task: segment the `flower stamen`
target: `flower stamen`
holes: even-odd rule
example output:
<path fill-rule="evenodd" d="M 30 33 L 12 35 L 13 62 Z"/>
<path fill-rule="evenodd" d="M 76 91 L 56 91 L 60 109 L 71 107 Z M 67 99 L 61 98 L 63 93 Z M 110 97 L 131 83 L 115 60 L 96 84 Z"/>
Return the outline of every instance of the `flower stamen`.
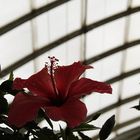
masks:
<path fill-rule="evenodd" d="M 50 61 L 50 66 L 48 66 L 48 63 L 46 63 L 48 70 L 50 74 L 53 87 L 55 93 L 58 97 L 58 91 L 56 87 L 56 84 L 54 76 L 54 70 L 59 66 L 56 64 L 59 64 L 55 62 L 60 61 L 54 57 L 55 56 L 49 57 L 51 56 L 48 57 Z"/>

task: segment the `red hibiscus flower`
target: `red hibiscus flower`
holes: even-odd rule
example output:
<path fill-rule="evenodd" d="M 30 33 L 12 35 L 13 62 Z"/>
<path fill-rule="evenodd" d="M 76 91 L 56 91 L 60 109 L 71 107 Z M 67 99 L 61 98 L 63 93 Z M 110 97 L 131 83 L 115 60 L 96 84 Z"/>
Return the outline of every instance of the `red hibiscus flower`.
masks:
<path fill-rule="evenodd" d="M 19 89 L 26 88 L 32 93 L 30 94 L 26 94 L 20 93 L 15 96 L 13 103 L 12 103 L 9 111 L 8 118 L 9 123 L 18 127 L 20 127 L 26 123 L 35 119 L 39 109 L 42 108 L 45 112 L 48 117 L 55 121 L 57 121 L 61 120 L 66 122 L 68 126 L 72 128 L 79 125 L 81 122 L 85 121 L 87 112 L 87 108 L 83 102 L 81 102 L 80 98 L 84 95 L 90 94 L 91 92 L 108 93 L 112 93 L 112 90 L 110 86 L 102 82 L 100 82 L 85 78 L 80 78 L 81 74 L 87 69 L 92 68 L 91 66 L 82 65 L 80 62 L 76 62 L 71 65 L 65 66 L 56 66 L 56 60 L 53 56 L 50 59 L 50 66 L 46 66 L 40 71 L 27 79 L 16 78 L 13 83 L 13 88 L 15 89 Z"/>

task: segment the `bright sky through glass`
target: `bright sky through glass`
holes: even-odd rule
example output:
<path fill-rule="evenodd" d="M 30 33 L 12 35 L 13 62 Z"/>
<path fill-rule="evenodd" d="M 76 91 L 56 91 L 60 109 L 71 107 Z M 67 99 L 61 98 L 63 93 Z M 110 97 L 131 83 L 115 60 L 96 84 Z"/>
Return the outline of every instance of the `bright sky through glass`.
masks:
<path fill-rule="evenodd" d="M 72 0 L 68 2 L 45 13 L 44 13 L 37 17 L 0 36 L 0 61 L 1 69 L 3 70 L 20 59 L 33 52 L 68 34 L 78 30 L 84 25 L 89 25 L 96 22 L 126 10 L 130 7 L 134 8 L 140 6 L 140 0 L 118 0 L 114 1 L 106 0 Z M 140 40 L 140 32 L 139 28 L 140 22 L 140 12 L 136 12 L 126 17 L 123 17 L 98 27 L 86 33 L 86 34 L 77 36 L 72 39 L 45 53 L 15 70 L 14 73 L 15 77 L 19 77 L 26 78 L 43 67 L 46 61 L 48 61 L 48 56 L 54 56 L 59 59 L 60 65 L 72 64 L 73 62 L 94 57 L 109 50 L 123 45 L 132 41 Z M 100 81 L 106 81 L 125 72 L 140 68 L 140 45 L 138 44 L 130 48 L 120 51 L 91 64 L 95 69 L 87 71 L 86 76 Z M 140 93 L 140 73 L 136 74 L 117 82 L 112 83 L 113 91 L 113 95 L 108 95 L 92 94 L 84 99 L 90 114 L 121 99 L 124 99 Z M 55 0 L 11 0 L 13 1 L 5 0 L 0 0 L 0 27 L 3 27 L 9 23 L 33 10 L 50 3 Z M 96 122 L 99 126 L 104 122 L 104 117 L 109 118 L 113 113 L 117 114 L 117 124 L 134 118 L 140 115 L 136 111 L 130 108 L 138 103 L 138 99 L 119 108 L 112 110 L 101 117 L 101 119 Z M 134 125 L 140 124 L 140 121 Z M 121 130 L 117 131 L 121 133 Z M 130 127 L 125 129 L 132 128 Z"/>

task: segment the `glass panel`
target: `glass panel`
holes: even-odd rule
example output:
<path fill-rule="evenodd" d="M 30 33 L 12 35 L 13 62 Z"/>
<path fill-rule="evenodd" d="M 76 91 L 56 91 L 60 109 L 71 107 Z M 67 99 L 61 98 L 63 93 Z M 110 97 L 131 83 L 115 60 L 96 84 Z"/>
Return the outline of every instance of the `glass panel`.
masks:
<path fill-rule="evenodd" d="M 140 74 L 137 74 L 135 75 L 125 79 L 123 82 L 122 96 L 121 94 L 122 98 L 123 99 L 127 97 L 134 96 L 134 95 L 139 93 L 140 87 L 139 82 L 140 76 Z"/>
<path fill-rule="evenodd" d="M 59 59 L 59 65 L 62 65 L 71 64 L 75 61 L 79 61 L 80 57 L 80 53 L 79 49 L 80 45 L 80 37 L 76 37 L 78 38 L 73 39 L 70 41 L 57 47 L 57 48 L 52 49 L 52 50 L 45 53 L 39 57 L 38 57 L 36 65 L 37 69 L 41 69 L 48 60 L 48 56 L 54 56 Z"/>
<path fill-rule="evenodd" d="M 30 22 L 26 22 L 28 23 L 24 24 L 21 26 L 4 35 L 0 38 L 0 50 L 1 48 L 0 62 L 2 69 L 3 69 L 9 65 L 13 64 L 13 63 L 22 58 L 28 54 L 32 52 L 31 35 L 31 29 Z"/>
<path fill-rule="evenodd" d="M 90 31 L 87 35 L 87 49 L 86 53 L 87 58 L 89 58 L 96 55 L 108 50 L 114 48 L 123 44 L 124 40 L 124 32 L 125 22 L 125 18 L 122 18 L 122 19 L 115 21 L 101 27 L 97 28 L 94 30 Z"/>
<path fill-rule="evenodd" d="M 120 12 L 126 10 L 127 2 L 127 0 L 122 0 L 124 1 L 120 0 L 115 1 L 105 0 L 88 0 L 88 13 L 87 24 L 89 24 L 93 22 L 95 22 L 102 19 L 106 17 L 108 17 L 112 15 Z"/>
<path fill-rule="evenodd" d="M 1 27 L 10 22 L 20 17 L 21 16 L 25 15 L 26 13 L 30 12 L 30 9 L 29 0 L 13 0 L 11 1 L 7 0 L 3 0 L 2 2 L 1 0 L 0 9 L 0 25 Z"/>
<path fill-rule="evenodd" d="M 140 37 L 140 33 L 138 29 L 138 28 L 140 24 L 140 19 L 139 21 L 140 17 L 140 13 L 136 13 L 130 16 L 131 21 L 130 19 L 130 30 L 129 33 L 130 31 L 129 37 L 130 42 L 132 40 L 139 39 Z"/>
<path fill-rule="evenodd" d="M 140 67 L 140 60 L 139 62 L 140 58 L 140 54 L 139 56 L 140 49 L 140 45 L 136 45 L 138 46 L 135 46 L 127 50 L 127 56 L 126 54 L 127 57 L 125 67 L 125 71 L 129 71 Z"/>

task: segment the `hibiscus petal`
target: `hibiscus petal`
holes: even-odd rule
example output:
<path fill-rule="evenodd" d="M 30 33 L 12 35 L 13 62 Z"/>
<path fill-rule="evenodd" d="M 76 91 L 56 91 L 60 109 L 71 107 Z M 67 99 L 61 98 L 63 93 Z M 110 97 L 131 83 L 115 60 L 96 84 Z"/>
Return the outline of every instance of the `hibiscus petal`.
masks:
<path fill-rule="evenodd" d="M 76 81 L 80 76 L 86 69 L 93 68 L 90 66 L 83 65 L 79 62 L 76 62 L 71 65 L 65 66 L 61 66 L 56 69 L 54 74 L 55 76 L 56 84 L 58 89 L 60 93 L 60 95 L 61 93 L 63 97 L 66 96 L 70 86 L 72 82 Z"/>
<path fill-rule="evenodd" d="M 48 70 L 46 67 L 44 68 L 40 71 L 37 73 L 33 75 L 27 79 L 16 78 L 13 83 L 13 88 L 16 89 L 28 88 L 30 92 L 31 92 L 35 95 L 49 97 L 54 97 L 55 95 L 53 89 L 50 75 L 48 74 Z"/>
<path fill-rule="evenodd" d="M 46 109 L 45 107 L 46 113 L 52 120 L 57 121 L 61 120 L 66 122 L 68 125 L 68 127 L 73 128 L 79 125 L 86 120 L 87 110 L 87 109 L 84 103 L 83 104 L 80 100 L 73 98 L 70 99 L 65 103 L 61 106 L 59 107 L 54 106 L 50 107 L 46 107 Z"/>
<path fill-rule="evenodd" d="M 37 115 L 39 109 L 45 105 L 47 104 L 47 103 L 46 99 L 45 99 L 41 97 L 20 93 L 16 95 L 13 102 L 12 103 L 10 107 L 10 109 L 8 113 L 8 121 L 11 125 L 15 125 L 16 127 L 20 127 L 27 123 L 28 122 L 34 120 Z"/>
<path fill-rule="evenodd" d="M 26 80 L 25 79 L 17 78 L 13 81 L 13 87 L 11 88 L 15 89 L 20 90 L 24 88 L 25 86 Z"/>
<path fill-rule="evenodd" d="M 73 96 L 77 98 L 79 98 L 84 95 L 90 94 L 92 92 L 107 93 L 112 93 L 112 89 L 111 86 L 103 82 L 100 82 L 96 81 L 86 78 L 82 78 L 78 80 L 71 85 L 68 96 L 72 97 Z"/>

